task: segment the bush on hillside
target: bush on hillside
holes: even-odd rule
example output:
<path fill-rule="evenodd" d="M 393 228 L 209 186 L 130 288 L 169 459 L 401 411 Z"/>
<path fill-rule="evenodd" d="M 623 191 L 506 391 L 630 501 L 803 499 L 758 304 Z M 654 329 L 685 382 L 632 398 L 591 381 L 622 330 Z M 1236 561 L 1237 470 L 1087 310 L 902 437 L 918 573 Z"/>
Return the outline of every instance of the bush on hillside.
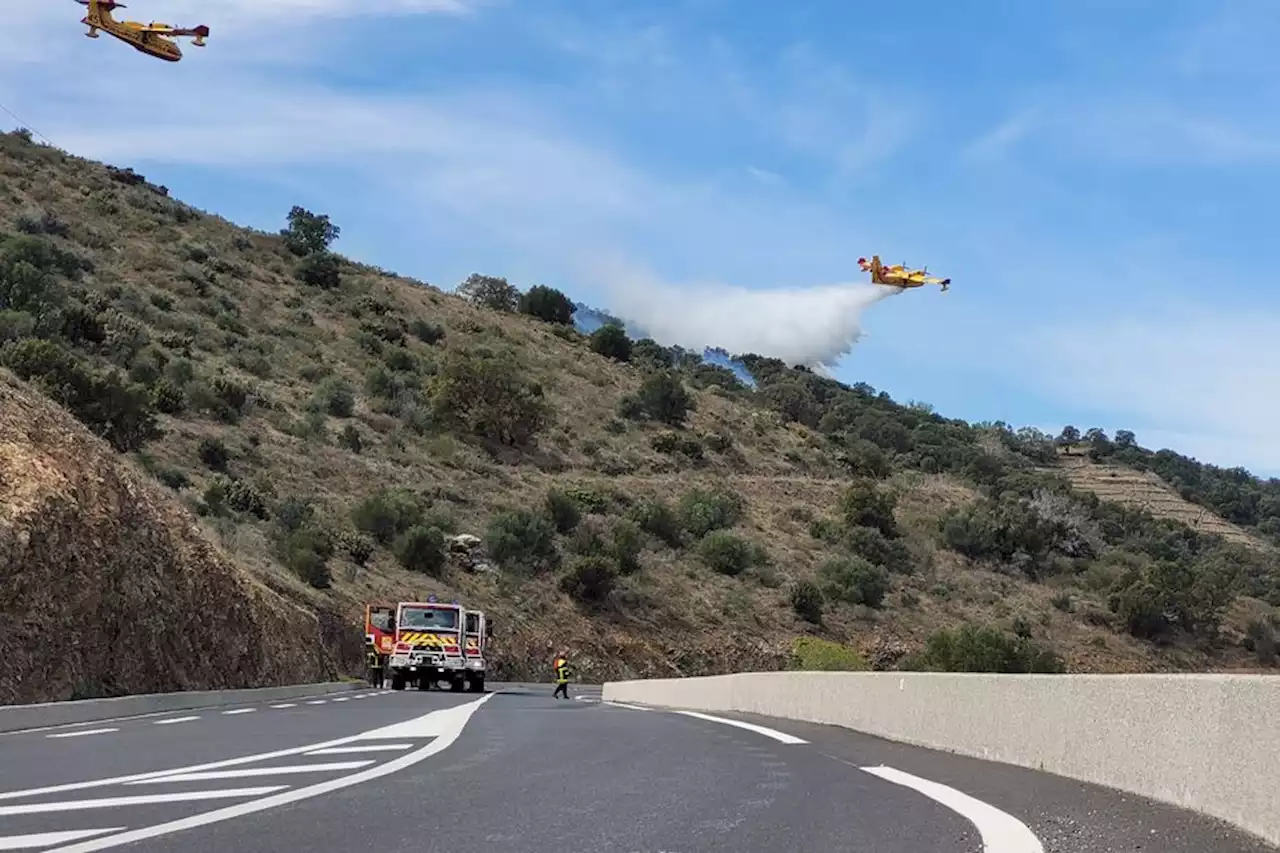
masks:
<path fill-rule="evenodd" d="M 550 411 L 541 386 L 524 378 L 521 364 L 507 351 L 496 353 L 483 349 L 473 351 L 449 350 L 431 384 L 431 400 L 434 417 L 440 422 L 452 425 L 454 429 L 505 445 L 518 447 L 528 444 L 547 423 Z"/>
<path fill-rule="evenodd" d="M 794 640 L 788 669 L 808 671 L 864 671 L 870 668 L 866 660 L 853 648 L 836 642 L 816 637 L 799 637 Z"/>
<path fill-rule="evenodd" d="M 680 500 L 677 510 L 683 529 L 696 538 L 700 538 L 713 531 L 732 527 L 741 521 L 745 514 L 746 506 L 741 496 L 733 492 L 695 488 L 684 494 Z"/>
<path fill-rule="evenodd" d="M 354 414 L 356 398 L 354 391 L 345 380 L 331 376 L 321 381 L 314 391 L 309 406 L 314 411 L 319 411 L 331 416 L 341 418 L 349 418 Z"/>
<path fill-rule="evenodd" d="M 801 618 L 811 623 L 818 625 L 822 624 L 825 600 L 820 588 L 811 581 L 805 580 L 799 582 L 792 587 L 790 594 L 790 603 L 795 613 Z"/>
<path fill-rule="evenodd" d="M 1065 662 L 1056 652 L 1029 639 L 1009 635 L 995 628 L 968 624 L 956 631 L 940 630 L 930 636 L 923 650 L 904 659 L 899 669 L 950 672 L 1013 673 L 1062 673 L 1066 671 Z"/>
<path fill-rule="evenodd" d="M 584 556 L 574 560 L 560 580 L 560 589 L 576 601 L 589 606 L 598 606 L 606 601 L 616 585 L 617 573 L 613 564 L 608 558 L 600 556 Z"/>
<path fill-rule="evenodd" d="M 535 285 L 520 298 L 519 311 L 548 323 L 570 326 L 573 322 L 573 315 L 577 309 L 573 302 L 562 292 L 556 289 L 541 285 Z"/>
<path fill-rule="evenodd" d="M 425 510 L 424 500 L 406 489 L 395 488 L 382 490 L 366 498 L 352 510 L 352 519 L 355 527 L 371 536 L 382 545 L 389 546 L 402 534 L 422 522 Z"/>
<path fill-rule="evenodd" d="M 577 503 L 562 491 L 554 487 L 548 490 L 546 497 L 546 510 L 557 531 L 562 534 L 572 531 L 581 521 L 582 514 Z"/>
<path fill-rule="evenodd" d="M 651 420 L 678 427 L 683 424 L 688 414 L 693 408 L 693 400 L 678 376 L 673 371 L 647 374 L 636 394 L 624 397 L 619 405 L 619 415 L 632 420 Z"/>
<path fill-rule="evenodd" d="M 553 567 L 558 561 L 558 554 L 555 547 L 555 529 L 551 522 L 542 514 L 521 509 L 500 514 L 490 520 L 484 536 L 484 543 L 487 553 L 504 569 L 528 572 L 537 572 Z"/>
<path fill-rule="evenodd" d="M 902 574 L 912 574 L 912 556 L 906 544 L 900 539 L 888 539 L 881 530 L 873 527 L 858 526 L 848 529 L 843 538 L 845 545 L 851 553 L 864 559 L 893 573 Z"/>
<path fill-rule="evenodd" d="M 473 273 L 458 286 L 456 292 L 472 304 L 492 310 L 512 313 L 518 309 L 521 297 L 520 291 L 504 278 L 482 275 Z"/>
<path fill-rule="evenodd" d="M 332 224 L 328 215 L 315 214 L 299 206 L 294 205 L 288 215 L 288 226 L 280 232 L 286 247 L 297 256 L 313 255 L 326 252 L 331 243 L 340 237 L 341 227 Z"/>
<path fill-rule="evenodd" d="M 730 576 L 737 576 L 763 560 L 761 551 L 757 545 L 733 534 L 725 530 L 715 530 L 705 535 L 696 547 L 697 556 L 705 565 L 718 573 Z"/>
<path fill-rule="evenodd" d="M 335 254 L 325 251 L 309 253 L 298 262 L 295 272 L 297 279 L 307 285 L 326 290 L 337 289 L 341 283 L 341 261 Z"/>
<path fill-rule="evenodd" d="M 632 342 L 622 327 L 612 323 L 606 323 L 592 333 L 589 340 L 591 349 L 598 354 L 616 361 L 625 362 L 630 361 L 632 350 Z"/>
<path fill-rule="evenodd" d="M 876 608 L 881 608 L 889 586 L 889 579 L 885 570 L 860 557 L 852 556 L 831 559 L 822 564 L 818 571 L 825 597 L 829 600 Z"/>
<path fill-rule="evenodd" d="M 638 525 L 640 529 L 658 539 L 674 549 L 683 546 L 683 529 L 680 517 L 666 502 L 660 499 L 640 501 L 628 511 L 628 517 Z"/>
<path fill-rule="evenodd" d="M 446 560 L 444 535 L 438 528 L 415 525 L 404 532 L 395 542 L 394 551 L 399 563 L 408 570 L 438 577 L 443 571 Z"/>
<path fill-rule="evenodd" d="M 887 538 L 896 538 L 898 534 L 895 517 L 896 497 L 893 493 L 877 485 L 875 481 L 865 478 L 858 478 L 853 481 L 843 494 L 840 504 L 840 512 L 847 527 L 866 527 L 876 529 Z"/>

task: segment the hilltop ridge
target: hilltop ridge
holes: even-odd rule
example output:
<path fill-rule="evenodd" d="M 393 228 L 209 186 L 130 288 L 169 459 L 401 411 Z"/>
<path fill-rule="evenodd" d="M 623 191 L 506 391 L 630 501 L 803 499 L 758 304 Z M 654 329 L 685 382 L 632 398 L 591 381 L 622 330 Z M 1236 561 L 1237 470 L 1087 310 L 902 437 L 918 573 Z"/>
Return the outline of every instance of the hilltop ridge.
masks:
<path fill-rule="evenodd" d="M 554 287 L 519 289 L 497 276 L 474 275 L 453 293 L 345 259 L 330 250 L 341 235 L 327 217 L 295 207 L 278 235 L 249 231 L 179 202 L 135 172 L 93 164 L 13 133 L 0 136 L 0 360 L 24 395 L 37 389 L 69 410 L 128 466 L 155 479 L 237 571 L 304 613 L 336 613 L 354 627 L 363 601 L 440 594 L 476 602 L 496 620 L 498 677 L 541 676 L 552 644 L 569 644 L 586 679 L 788 667 L 1136 671 L 1273 667 L 1280 600 L 1278 486 L 1094 433 L 1087 440 L 1094 463 L 1063 463 L 1058 454 L 1082 438 L 949 419 L 858 383 L 850 387 L 757 355 L 734 356 L 732 368 L 604 325 L 586 334 L 574 328 L 575 305 Z M 1175 479 L 1169 500 L 1135 504 L 1080 471 L 1103 464 Z M 465 562 L 446 550 L 444 537 L 464 531 L 483 538 L 485 559 Z M 1227 514 L 1214 526 L 1187 527 L 1187 500 Z M 359 671 L 332 635 L 321 640 L 328 665 Z M 87 672 L 80 692 L 124 690 L 104 673 Z M 159 602 L 169 599 L 167 580 L 131 566 Z M 4 416 L 25 424 L 28 414 L 4 397 Z M 56 554 L 41 571 L 57 585 Z M 95 618 L 82 608 L 67 623 Z"/>

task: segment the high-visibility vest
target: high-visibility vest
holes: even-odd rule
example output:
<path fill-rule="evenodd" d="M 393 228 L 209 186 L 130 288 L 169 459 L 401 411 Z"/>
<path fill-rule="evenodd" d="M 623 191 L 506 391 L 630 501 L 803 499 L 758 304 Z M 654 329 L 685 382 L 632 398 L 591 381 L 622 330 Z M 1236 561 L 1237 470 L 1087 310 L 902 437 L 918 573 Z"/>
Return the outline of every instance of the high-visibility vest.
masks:
<path fill-rule="evenodd" d="M 568 683 L 568 661 L 562 658 L 557 658 L 554 664 L 556 683 Z"/>

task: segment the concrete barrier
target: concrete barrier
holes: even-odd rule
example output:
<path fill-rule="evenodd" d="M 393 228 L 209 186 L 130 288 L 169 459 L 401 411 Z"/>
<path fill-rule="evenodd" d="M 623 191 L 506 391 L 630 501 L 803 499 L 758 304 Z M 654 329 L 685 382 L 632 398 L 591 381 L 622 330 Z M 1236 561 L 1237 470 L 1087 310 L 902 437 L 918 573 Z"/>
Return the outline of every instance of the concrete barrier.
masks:
<path fill-rule="evenodd" d="M 335 682 L 254 689 L 218 691 L 189 691 L 108 698 L 22 705 L 0 705 L 0 733 L 36 728 L 74 724 L 166 712 L 266 701 L 276 701 L 368 687 L 364 682 Z"/>
<path fill-rule="evenodd" d="M 1243 675 L 989 675 L 983 674 L 775 672 L 693 678 L 605 683 L 603 700 L 705 711 L 735 711 L 840 726 L 894 740 L 1044 771 L 1137 794 L 1226 820 L 1272 843 L 1280 844 L 1280 677 Z"/>

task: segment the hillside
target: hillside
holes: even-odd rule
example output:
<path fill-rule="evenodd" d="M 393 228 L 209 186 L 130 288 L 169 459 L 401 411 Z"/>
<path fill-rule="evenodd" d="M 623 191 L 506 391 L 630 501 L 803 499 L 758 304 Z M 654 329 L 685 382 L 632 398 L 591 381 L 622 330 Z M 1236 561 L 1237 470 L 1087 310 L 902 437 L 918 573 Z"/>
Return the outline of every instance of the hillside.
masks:
<path fill-rule="evenodd" d="M 542 676 L 553 645 L 568 645 L 587 679 L 790 666 L 853 666 L 1096 671 L 1227 669 L 1273 665 L 1280 573 L 1263 531 L 1233 542 L 1192 530 L 1163 503 L 1141 508 L 1090 493 L 1090 482 L 1069 479 L 1048 436 L 950 420 L 862 385 L 849 388 L 769 359 L 741 357 L 755 387 L 691 354 L 631 339 L 613 325 L 586 336 L 573 329 L 569 300 L 549 287 L 520 292 L 501 279 L 474 275 L 455 293 L 345 260 L 326 248 L 338 236 L 325 217 L 295 209 L 283 234 L 252 232 L 182 204 L 134 173 L 78 159 L 13 133 L 0 138 L 0 365 L 67 408 L 131 469 L 170 496 L 164 512 L 191 520 L 234 571 L 311 614 L 340 612 L 354 631 L 363 602 L 437 594 L 478 603 L 496 621 L 498 676 Z M 183 607 L 219 606 L 168 593 L 174 581 L 142 560 L 121 564 L 161 602 L 160 631 L 180 631 Z M 59 587 L 104 584 L 111 565 L 61 578 L 57 551 L 39 570 L 54 597 Z M 488 559 L 476 562 L 449 554 L 444 538 L 460 532 L 482 537 Z M 89 493 L 76 510 L 91 516 L 122 512 L 117 502 Z M 127 689 L 103 674 L 83 673 L 81 693 Z M 25 424 L 32 415 L 6 395 L 2 423 Z M 22 429 L 13 439 L 15 454 L 47 453 Z M 0 681 L 31 677 L 4 661 Z M 68 616 L 89 623 L 99 615 L 86 605 Z M 0 590 L 17 581 L 8 564 L 0 569 Z M 50 684 L 49 697 L 66 697 L 66 684 Z"/>

